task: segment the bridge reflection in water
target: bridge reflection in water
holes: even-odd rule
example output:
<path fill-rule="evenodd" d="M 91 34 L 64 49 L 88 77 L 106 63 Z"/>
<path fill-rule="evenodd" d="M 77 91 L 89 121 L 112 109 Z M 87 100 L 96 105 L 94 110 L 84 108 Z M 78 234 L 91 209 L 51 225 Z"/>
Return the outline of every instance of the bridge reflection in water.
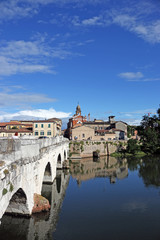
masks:
<path fill-rule="evenodd" d="M 21 240 L 49 240 L 54 239 L 53 235 L 56 230 L 56 226 L 58 221 L 59 214 L 69 181 L 70 175 L 71 173 L 73 180 L 74 178 L 77 180 L 77 184 L 81 186 L 81 182 L 94 178 L 101 177 L 109 178 L 111 183 L 115 183 L 117 179 L 122 179 L 128 176 L 128 167 L 126 159 L 120 160 L 110 157 L 103 157 L 97 160 L 90 158 L 79 160 L 74 160 L 70 161 L 70 173 L 67 171 L 57 170 L 56 177 L 52 185 L 49 180 L 50 176 L 50 167 L 51 166 L 47 165 L 45 170 L 43 182 L 41 195 L 48 199 L 51 205 L 51 208 L 49 212 L 33 214 L 31 218 L 23 218 L 15 217 L 4 215 L 1 222 L 0 231 L 0 240 L 8 240 L 12 239 Z"/>
<path fill-rule="evenodd" d="M 53 184 L 44 183 L 42 186 L 42 192 L 41 194 L 49 200 L 51 207 L 50 211 L 48 212 L 44 212 L 36 214 L 33 214 L 31 218 L 18 217 L 14 217 L 6 215 L 3 216 L 1 221 L 0 230 L 0 239 L 3 240 L 8 240 L 12 239 L 19 240 L 45 240 L 52 239 L 52 233 L 55 231 L 59 213 L 64 199 L 66 190 L 69 182 L 70 175 L 66 169 L 66 171 L 58 170 L 57 169 L 57 173 L 56 178 L 53 183 Z"/>

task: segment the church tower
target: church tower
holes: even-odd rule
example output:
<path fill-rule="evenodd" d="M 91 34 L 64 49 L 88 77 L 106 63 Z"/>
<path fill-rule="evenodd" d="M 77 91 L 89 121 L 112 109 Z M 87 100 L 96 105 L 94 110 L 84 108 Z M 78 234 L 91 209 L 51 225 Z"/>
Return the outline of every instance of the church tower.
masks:
<path fill-rule="evenodd" d="M 80 115 L 81 117 L 81 109 L 79 105 L 79 103 L 76 108 L 76 115 Z"/>

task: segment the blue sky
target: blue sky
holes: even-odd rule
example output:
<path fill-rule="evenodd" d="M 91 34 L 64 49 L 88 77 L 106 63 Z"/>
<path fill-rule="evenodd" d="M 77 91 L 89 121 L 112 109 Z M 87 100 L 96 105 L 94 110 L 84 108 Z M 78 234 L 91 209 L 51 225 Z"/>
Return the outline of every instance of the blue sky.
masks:
<path fill-rule="evenodd" d="M 74 113 L 78 101 L 84 115 L 91 114 L 91 118 L 107 120 L 109 115 L 115 115 L 117 120 L 122 120 L 132 124 L 138 124 L 145 113 L 155 113 L 160 103 L 159 99 L 160 79 L 160 2 L 156 0 L 151 1 L 143 0 L 68 0 L 1 0 L 0 5 L 0 104 L 0 121 L 8 121 L 12 119 L 27 119 L 56 117 L 63 118 L 65 123 Z"/>

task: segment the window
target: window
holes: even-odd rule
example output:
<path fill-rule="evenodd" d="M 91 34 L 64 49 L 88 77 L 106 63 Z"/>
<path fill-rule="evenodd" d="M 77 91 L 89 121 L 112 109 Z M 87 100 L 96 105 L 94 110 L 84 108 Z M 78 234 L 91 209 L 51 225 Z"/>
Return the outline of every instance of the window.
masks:
<path fill-rule="evenodd" d="M 41 124 L 41 128 L 45 127 L 43 126 L 45 125 Z"/>
<path fill-rule="evenodd" d="M 47 134 L 49 137 L 51 135 L 51 131 L 48 131 Z"/>
<path fill-rule="evenodd" d="M 44 131 L 41 131 L 40 134 L 42 136 L 44 136 Z"/>
<path fill-rule="evenodd" d="M 38 136 L 38 131 L 36 131 L 35 134 L 35 136 Z"/>
<path fill-rule="evenodd" d="M 38 124 L 35 124 L 35 128 L 38 128 Z"/>
<path fill-rule="evenodd" d="M 48 124 L 48 128 L 51 128 L 51 124 Z"/>

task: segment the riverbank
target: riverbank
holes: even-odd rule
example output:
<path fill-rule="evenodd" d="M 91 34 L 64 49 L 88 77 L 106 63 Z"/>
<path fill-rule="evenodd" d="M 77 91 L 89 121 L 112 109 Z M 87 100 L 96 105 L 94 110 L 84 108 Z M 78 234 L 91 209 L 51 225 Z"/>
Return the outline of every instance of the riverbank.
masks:
<path fill-rule="evenodd" d="M 118 152 L 120 148 L 123 148 L 125 150 L 127 145 L 127 141 L 95 141 L 87 140 L 89 141 L 83 140 L 85 141 L 70 141 L 69 146 L 69 158 L 72 159 L 78 159 L 90 157 L 93 157 L 93 153 L 96 152 L 97 152 L 99 156 L 108 156 L 115 152 Z"/>
<path fill-rule="evenodd" d="M 115 157 L 122 157 L 120 158 L 129 157 L 133 157 L 131 156 L 138 157 L 142 157 L 148 155 L 150 155 L 142 151 L 140 151 L 135 153 L 121 152 L 115 152 L 110 155 L 110 156 Z"/>

